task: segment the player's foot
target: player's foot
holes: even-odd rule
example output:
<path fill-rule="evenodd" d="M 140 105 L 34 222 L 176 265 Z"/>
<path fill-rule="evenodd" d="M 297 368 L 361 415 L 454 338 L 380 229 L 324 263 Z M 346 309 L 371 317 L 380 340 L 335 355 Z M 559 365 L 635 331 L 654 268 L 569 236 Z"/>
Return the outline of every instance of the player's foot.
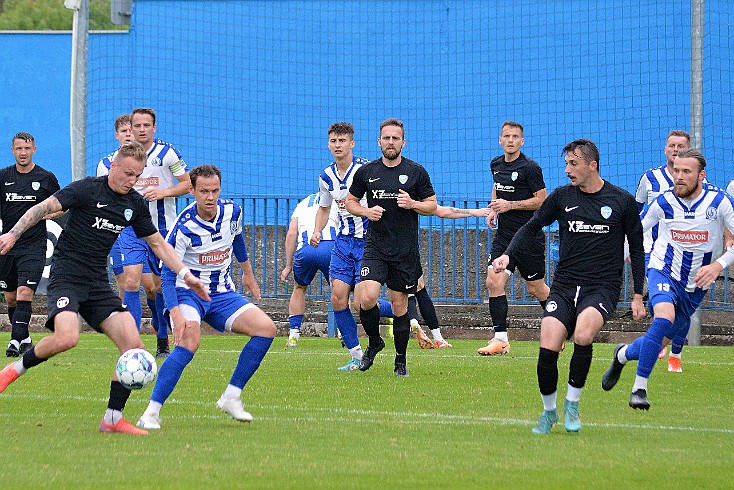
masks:
<path fill-rule="evenodd" d="M 34 345 L 32 342 L 21 342 L 20 345 L 18 352 L 18 355 L 22 357 L 25 353 L 32 349 Z"/>
<path fill-rule="evenodd" d="M 566 399 L 564 402 L 564 426 L 567 432 L 579 432 L 582 426 L 580 417 L 578 409 L 578 401 L 574 402 Z"/>
<path fill-rule="evenodd" d="M 487 346 L 478 349 L 477 353 L 481 355 L 496 355 L 505 354 L 510 351 L 510 346 L 509 342 L 503 341 L 495 337 L 489 341 Z"/>
<path fill-rule="evenodd" d="M 395 364 L 394 372 L 396 377 L 403 377 L 401 378 L 409 377 L 409 373 L 407 369 L 406 364 L 398 363 Z"/>
<path fill-rule="evenodd" d="M 0 394 L 13 382 L 20 376 L 14 367 L 13 363 L 9 363 L 0 373 Z"/>
<path fill-rule="evenodd" d="M 169 338 L 157 338 L 157 348 L 155 357 L 158 359 L 165 359 L 170 353 L 169 342 Z"/>
<path fill-rule="evenodd" d="M 19 347 L 16 343 L 18 341 L 11 341 L 8 345 L 8 346 L 6 350 L 6 356 L 9 357 L 18 357 L 20 356 Z"/>
<path fill-rule="evenodd" d="M 443 340 L 436 340 L 435 343 L 435 347 L 438 348 L 450 348 L 453 346 L 445 340 L 441 339 Z"/>
<path fill-rule="evenodd" d="M 554 410 L 545 410 L 540 416 L 536 425 L 532 429 L 532 433 L 537 434 L 550 434 L 552 426 L 556 424 L 559 420 L 557 410 L 553 409 Z"/>
<path fill-rule="evenodd" d="M 244 410 L 241 399 L 239 398 L 221 398 L 217 401 L 216 405 L 220 410 L 228 414 L 234 419 L 243 422 L 249 422 L 253 420 L 253 416 L 248 412 Z"/>
<path fill-rule="evenodd" d="M 148 431 L 136 427 L 126 419 L 122 418 L 115 424 L 108 424 L 102 419 L 100 426 L 99 431 L 105 433 L 122 433 L 138 435 L 147 435 Z"/>
<path fill-rule="evenodd" d="M 683 372 L 681 364 L 681 358 L 677 357 L 670 356 L 669 358 L 668 356 L 668 371 L 670 372 L 679 373 Z"/>
<path fill-rule="evenodd" d="M 353 358 L 344 366 L 338 368 L 339 371 L 351 371 L 358 370 L 360 365 L 360 360 Z"/>
<path fill-rule="evenodd" d="M 420 326 L 418 326 L 415 332 L 417 341 L 421 349 L 431 349 L 435 348 L 434 342 L 428 337 Z"/>
<path fill-rule="evenodd" d="M 658 359 L 664 359 L 667 354 L 667 346 L 663 346 L 661 350 L 658 355 Z"/>
<path fill-rule="evenodd" d="M 612 390 L 617 383 L 620 377 L 622 371 L 625 365 L 618 360 L 617 353 L 627 344 L 618 344 L 615 348 L 611 365 L 604 374 L 602 378 L 602 388 L 606 391 Z"/>
<path fill-rule="evenodd" d="M 148 414 L 144 413 L 139 419 L 136 425 L 142 429 L 153 430 L 157 430 L 161 428 L 161 420 L 159 414 Z"/>
<path fill-rule="evenodd" d="M 295 334 L 291 334 L 288 339 L 287 343 L 286 344 L 286 348 L 290 348 L 297 347 L 299 339 L 299 337 Z"/>
<path fill-rule="evenodd" d="M 645 389 L 638 389 L 631 394 L 629 401 L 629 406 L 634 409 L 649 410 L 650 406 L 650 402 L 648 401 L 647 394 Z"/>
<path fill-rule="evenodd" d="M 369 344 L 365 352 L 364 352 L 362 360 L 360 362 L 358 369 L 361 371 L 367 371 L 372 365 L 376 356 L 385 346 L 384 340 L 380 337 L 378 337 L 379 341 L 374 344 L 376 345 Z"/>

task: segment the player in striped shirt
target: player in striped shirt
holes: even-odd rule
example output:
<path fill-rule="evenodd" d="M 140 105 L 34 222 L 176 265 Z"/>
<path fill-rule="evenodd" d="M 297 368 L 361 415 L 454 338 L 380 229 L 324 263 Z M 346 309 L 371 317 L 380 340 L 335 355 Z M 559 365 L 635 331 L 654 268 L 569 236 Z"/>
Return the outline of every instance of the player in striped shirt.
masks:
<path fill-rule="evenodd" d="M 121 299 L 124 300 L 124 293 L 125 279 L 119 242 L 116 240 L 111 249 L 108 259 L 108 264 L 114 275 L 116 280 L 118 293 Z M 121 146 L 131 142 L 135 139 L 132 134 L 130 114 L 126 113 L 119 116 L 114 122 L 115 130 L 114 136 L 119 142 Z M 97 167 L 96 176 L 101 176 L 108 175 L 110 167 L 118 150 L 115 151 L 101 159 Z"/>
<path fill-rule="evenodd" d="M 176 274 L 167 267 L 163 268 L 163 288 L 166 308 L 169 312 L 173 327 L 175 348 L 162 364 L 148 407 L 138 421 L 138 426 L 145 429 L 160 429 L 160 409 L 175 387 L 186 366 L 192 359 L 200 344 L 202 319 L 220 332 L 229 331 L 247 335 L 251 337 L 242 350 L 230 382 L 215 406 L 238 421 L 247 422 L 252 421 L 252 415 L 243 409 L 241 391 L 260 365 L 272 342 L 276 332 L 275 325 L 268 315 L 238 293 L 230 275 L 233 255 L 242 267 L 242 285 L 256 300 L 260 300 L 260 290 L 253 273 L 243 237 L 240 207 L 232 201 L 220 198 L 221 186 L 221 172 L 214 165 L 201 165 L 191 171 L 191 191 L 196 201 L 186 207 L 179 216 L 167 237 L 167 242 L 173 246 L 184 265 L 184 270 Z M 202 300 L 183 282 L 182 277 L 189 270 L 207 286 L 211 301 Z"/>
<path fill-rule="evenodd" d="M 329 266 L 337 232 L 337 217 L 336 204 L 332 204 L 328 222 L 321 232 L 321 239 L 318 246 L 314 247 L 308 244 L 314 231 L 316 216 L 320 200 L 319 194 L 315 193 L 308 196 L 297 205 L 292 215 L 285 241 L 286 263 L 280 277 L 284 283 L 293 271 L 294 285 L 289 304 L 289 321 L 290 327 L 289 336 L 286 347 L 296 347 L 300 338 L 300 329 L 304 318 L 307 288 L 313 280 L 317 272 L 321 271 L 328 282 L 329 278 Z"/>
<path fill-rule="evenodd" d="M 357 325 L 349 305 L 350 292 L 354 289 L 354 302 L 359 305 L 359 293 L 360 269 L 369 219 L 365 216 L 360 217 L 352 215 L 346 208 L 346 199 L 356 171 L 369 162 L 365 159 L 353 155 L 354 139 L 354 128 L 351 123 L 339 122 L 331 125 L 328 130 L 328 146 L 335 160 L 319 175 L 320 208 L 316 216 L 315 230 L 309 243 L 317 247 L 322 237 L 322 231 L 326 225 L 332 203 L 336 202 L 338 208 L 339 228 L 329 270 L 331 289 L 331 300 L 334 311 L 335 322 L 341 333 L 345 346 L 349 349 L 352 359 L 344 366 L 338 369 L 345 371 L 356 370 L 363 355 L 357 332 Z M 392 308 L 388 302 L 379 299 L 380 317 L 392 317 Z M 366 196 L 359 202 L 366 207 Z"/>
<path fill-rule="evenodd" d="M 603 376 L 602 384 L 603 390 L 610 390 L 616 385 L 625 364 L 630 360 L 638 360 L 637 373 L 629 402 L 631 408 L 648 410 L 650 405 L 647 395 L 648 381 L 664 338 L 686 337 L 690 324 L 690 318 L 703 299 L 706 291 L 724 268 L 734 263 L 734 247 L 730 247 L 720 258 L 714 258 L 722 246 L 722 223 L 734 234 L 734 208 L 731 197 L 715 186 L 704 184 L 706 162 L 702 154 L 693 148 L 678 151 L 673 168 L 674 188 L 658 196 L 642 215 L 643 230 L 659 225 L 659 234 L 653 245 L 648 270 L 649 302 L 655 317 L 646 334 L 629 345 L 620 344 L 615 350 L 611 366 Z"/>
<path fill-rule="evenodd" d="M 136 183 L 135 189 L 148 201 L 149 209 L 155 225 L 162 235 L 166 236 L 176 218 L 176 197 L 186 194 L 189 189 L 189 173 L 179 151 L 169 144 L 153 137 L 156 131 L 156 112 L 149 108 L 137 108 L 132 111 L 131 117 L 132 131 L 136 141 L 142 144 L 147 152 L 147 160 L 145 170 Z M 133 315 L 139 328 L 142 314 L 139 293 L 141 279 L 148 298 L 156 303 L 151 313 L 158 316 L 158 328 L 157 357 L 164 357 L 169 353 L 167 320 L 163 314 L 163 300 L 160 289 L 160 273 L 157 262 L 144 242 L 140 240 L 129 230 L 124 230 L 120 236 L 120 244 L 126 277 L 124 302 Z M 143 268 L 146 261 L 153 273 L 145 280 Z"/>

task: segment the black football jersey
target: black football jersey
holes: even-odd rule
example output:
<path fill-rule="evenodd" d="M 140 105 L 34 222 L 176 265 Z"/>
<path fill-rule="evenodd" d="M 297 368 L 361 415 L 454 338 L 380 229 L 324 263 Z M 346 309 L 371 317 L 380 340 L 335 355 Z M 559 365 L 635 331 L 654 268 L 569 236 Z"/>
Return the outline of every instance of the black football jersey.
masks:
<path fill-rule="evenodd" d="M 546 188 L 540 164 L 528 158 L 521 152 L 519 157 L 511 162 L 505 162 L 504 155 L 500 155 L 491 161 L 490 166 L 494 183 L 493 187 L 497 198 L 509 201 L 520 201 L 532 198 L 535 193 Z M 498 215 L 498 233 L 509 239 L 533 216 L 534 211 L 513 209 Z"/>
<path fill-rule="evenodd" d="M 385 210 L 380 220 L 369 222 L 365 245 L 386 258 L 411 257 L 418 253 L 418 238 L 419 214 L 413 210 L 400 208 L 397 204 L 398 190 L 405 190 L 414 200 L 419 201 L 435 195 L 428 172 L 419 164 L 403 157 L 400 164 L 394 167 L 388 167 L 379 159 L 359 168 L 355 174 L 349 192 L 358 199 L 366 195 L 368 207 L 381 206 Z"/>
<path fill-rule="evenodd" d="M 612 287 L 620 287 L 623 279 L 624 261 L 624 243 L 626 235 L 629 244 L 635 293 L 642 293 L 644 280 L 644 259 L 642 227 L 634 197 L 628 192 L 604 180 L 604 186 L 596 193 L 584 193 L 577 186 L 567 185 L 559 187 L 550 194 L 528 223 L 519 230 L 505 252 L 510 256 L 529 238 L 539 230 L 555 221 L 559 223 L 559 259 L 553 280 L 566 285 L 608 284 Z"/>
<path fill-rule="evenodd" d="M 107 257 L 114 242 L 125 227 L 132 226 L 137 236 L 146 237 L 158 232 L 152 222 L 147 203 L 139 193 L 133 190 L 124 195 L 114 192 L 107 183 L 107 176 L 101 177 L 89 177 L 72 183 L 55 194 L 64 210 L 68 210 L 68 219 L 56 246 L 53 257 L 52 274 L 63 274 L 82 278 L 107 280 Z"/>
<path fill-rule="evenodd" d="M 0 190 L 2 197 L 0 204 L 0 215 L 3 233 L 10 231 L 29 208 L 43 201 L 58 191 L 60 187 L 54 174 L 35 164 L 29 173 L 18 172 L 15 164 L 0 170 Z M 45 221 L 41 221 L 26 231 L 17 241 L 10 253 L 23 253 L 27 250 L 41 248 L 45 254 L 47 235 Z"/>

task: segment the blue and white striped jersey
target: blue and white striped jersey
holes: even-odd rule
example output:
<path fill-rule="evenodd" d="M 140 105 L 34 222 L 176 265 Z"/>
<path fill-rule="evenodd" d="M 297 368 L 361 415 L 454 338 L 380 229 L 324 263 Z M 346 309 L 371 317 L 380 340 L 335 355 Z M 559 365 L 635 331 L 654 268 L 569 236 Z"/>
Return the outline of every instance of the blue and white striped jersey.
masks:
<path fill-rule="evenodd" d="M 646 207 L 656 199 L 661 194 L 674 186 L 673 178 L 666 164 L 659 167 L 650 169 L 645 172 L 640 179 L 635 197 L 639 207 Z M 645 253 L 650 253 L 653 243 L 658 235 L 658 227 L 654 226 L 649 230 L 644 231 L 643 244 Z"/>
<path fill-rule="evenodd" d="M 648 230 L 655 225 L 659 225 L 659 234 L 654 243 L 648 267 L 659 270 L 668 278 L 682 283 L 690 293 L 696 289 L 694 279 L 699 268 L 710 264 L 720 253 L 723 246 L 722 224 L 734 233 L 734 208 L 731 197 L 718 187 L 704 184 L 701 194 L 693 200 L 681 199 L 671 190 L 661 193 L 641 215 L 644 230 Z"/>
<path fill-rule="evenodd" d="M 174 186 L 179 182 L 174 178 L 184 175 L 187 171 L 186 164 L 183 160 L 180 152 L 171 145 L 156 138 L 148 153 L 145 169 L 138 179 L 134 188 L 142 195 L 146 189 L 167 189 Z M 149 210 L 155 226 L 165 237 L 176 219 L 176 197 L 167 197 L 160 200 L 149 202 Z"/>
<path fill-rule="evenodd" d="M 345 205 L 347 195 L 351 186 L 355 172 L 361 167 L 369 162 L 368 160 L 355 156 L 343 179 L 340 178 L 337 167 L 336 162 L 332 162 L 319 176 L 319 189 L 321 206 L 326 207 L 332 205 L 332 202 L 336 202 L 338 208 L 339 224 L 339 234 L 359 238 L 364 238 L 368 227 L 369 219 L 365 217 L 357 217 L 348 212 Z M 365 195 L 360 201 L 363 206 L 367 206 L 367 200 Z"/>
<path fill-rule="evenodd" d="M 104 176 L 109 174 L 109 170 L 112 162 L 119 150 L 119 149 L 101 159 L 97 167 L 96 176 Z"/>
<path fill-rule="evenodd" d="M 242 235 L 241 208 L 231 200 L 218 199 L 218 212 L 212 221 L 205 220 L 198 215 L 196 209 L 196 202 L 191 203 L 180 213 L 166 239 L 173 248 L 186 267 L 207 286 L 210 294 L 237 290 L 231 278 L 231 265 L 233 252 L 239 263 L 249 260 Z M 165 266 L 162 271 L 164 286 L 175 276 L 175 287 L 187 288 L 186 283 Z"/>
<path fill-rule="evenodd" d="M 320 194 L 311 194 L 301 201 L 296 207 L 292 215 L 291 219 L 298 219 L 298 235 L 297 250 L 308 244 L 314 231 L 317 211 L 320 206 Z M 338 215 L 336 203 L 332 203 L 329 217 L 327 223 L 321 233 L 321 240 L 326 241 L 335 240 L 337 235 Z"/>

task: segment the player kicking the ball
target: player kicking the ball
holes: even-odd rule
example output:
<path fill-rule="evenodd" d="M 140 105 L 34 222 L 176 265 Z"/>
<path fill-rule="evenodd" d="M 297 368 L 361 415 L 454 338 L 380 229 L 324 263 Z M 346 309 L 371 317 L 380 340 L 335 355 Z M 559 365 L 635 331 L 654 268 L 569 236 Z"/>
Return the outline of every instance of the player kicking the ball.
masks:
<path fill-rule="evenodd" d="M 154 226 L 146 203 L 141 195 L 132 190 L 145 165 L 146 152 L 139 143 L 131 143 L 122 146 L 115 157 L 107 176 L 87 178 L 74 182 L 28 210 L 10 231 L 0 237 L 0 254 L 6 254 L 15 244 L 22 234 L 47 215 L 61 211 L 69 211 L 68 221 L 58 240 L 54 253 L 48 289 L 48 319 L 45 326 L 54 332 L 25 353 L 21 360 L 7 365 L 0 373 L 0 393 L 29 369 L 46 361 L 52 357 L 76 346 L 80 338 L 79 314 L 96 330 L 108 336 L 122 353 L 134 348 L 144 348 L 133 318 L 110 287 L 107 275 L 107 257 L 114 242 L 125 227 L 131 226 L 137 236 L 142 237 L 165 265 L 177 272 L 183 281 L 202 298 L 209 298 L 203 283 L 185 268 L 173 249 L 163 238 Z M 100 432 L 117 432 L 135 434 L 148 434 L 145 430 L 139 429 L 121 416 L 131 391 L 122 385 L 115 371 L 110 386 L 108 407 L 100 426 Z"/>
<path fill-rule="evenodd" d="M 252 415 L 243 409 L 241 398 L 243 388 L 256 371 L 271 345 L 276 332 L 275 324 L 268 315 L 237 293 L 230 275 L 232 255 L 239 261 L 242 269 L 242 283 L 246 291 L 252 293 L 256 300 L 260 300 L 260 290 L 254 276 L 242 233 L 241 208 L 234 202 L 219 198 L 221 190 L 221 172 L 214 165 L 202 165 L 190 171 L 191 183 L 190 191 L 196 201 L 184 209 L 167 238 L 185 265 L 185 271 L 194 270 L 194 274 L 205 283 L 211 295 L 211 300 L 201 301 L 182 279 L 183 270 L 177 274 L 165 266 L 162 272 L 164 300 L 172 322 L 175 348 L 162 365 L 147 408 L 136 425 L 145 429 L 160 429 L 160 409 L 172 392 L 186 367 L 200 345 L 202 320 L 221 332 L 228 331 L 247 335 L 251 337 L 242 350 L 230 381 L 216 406 L 238 421 L 247 422 L 252 421 Z"/>

